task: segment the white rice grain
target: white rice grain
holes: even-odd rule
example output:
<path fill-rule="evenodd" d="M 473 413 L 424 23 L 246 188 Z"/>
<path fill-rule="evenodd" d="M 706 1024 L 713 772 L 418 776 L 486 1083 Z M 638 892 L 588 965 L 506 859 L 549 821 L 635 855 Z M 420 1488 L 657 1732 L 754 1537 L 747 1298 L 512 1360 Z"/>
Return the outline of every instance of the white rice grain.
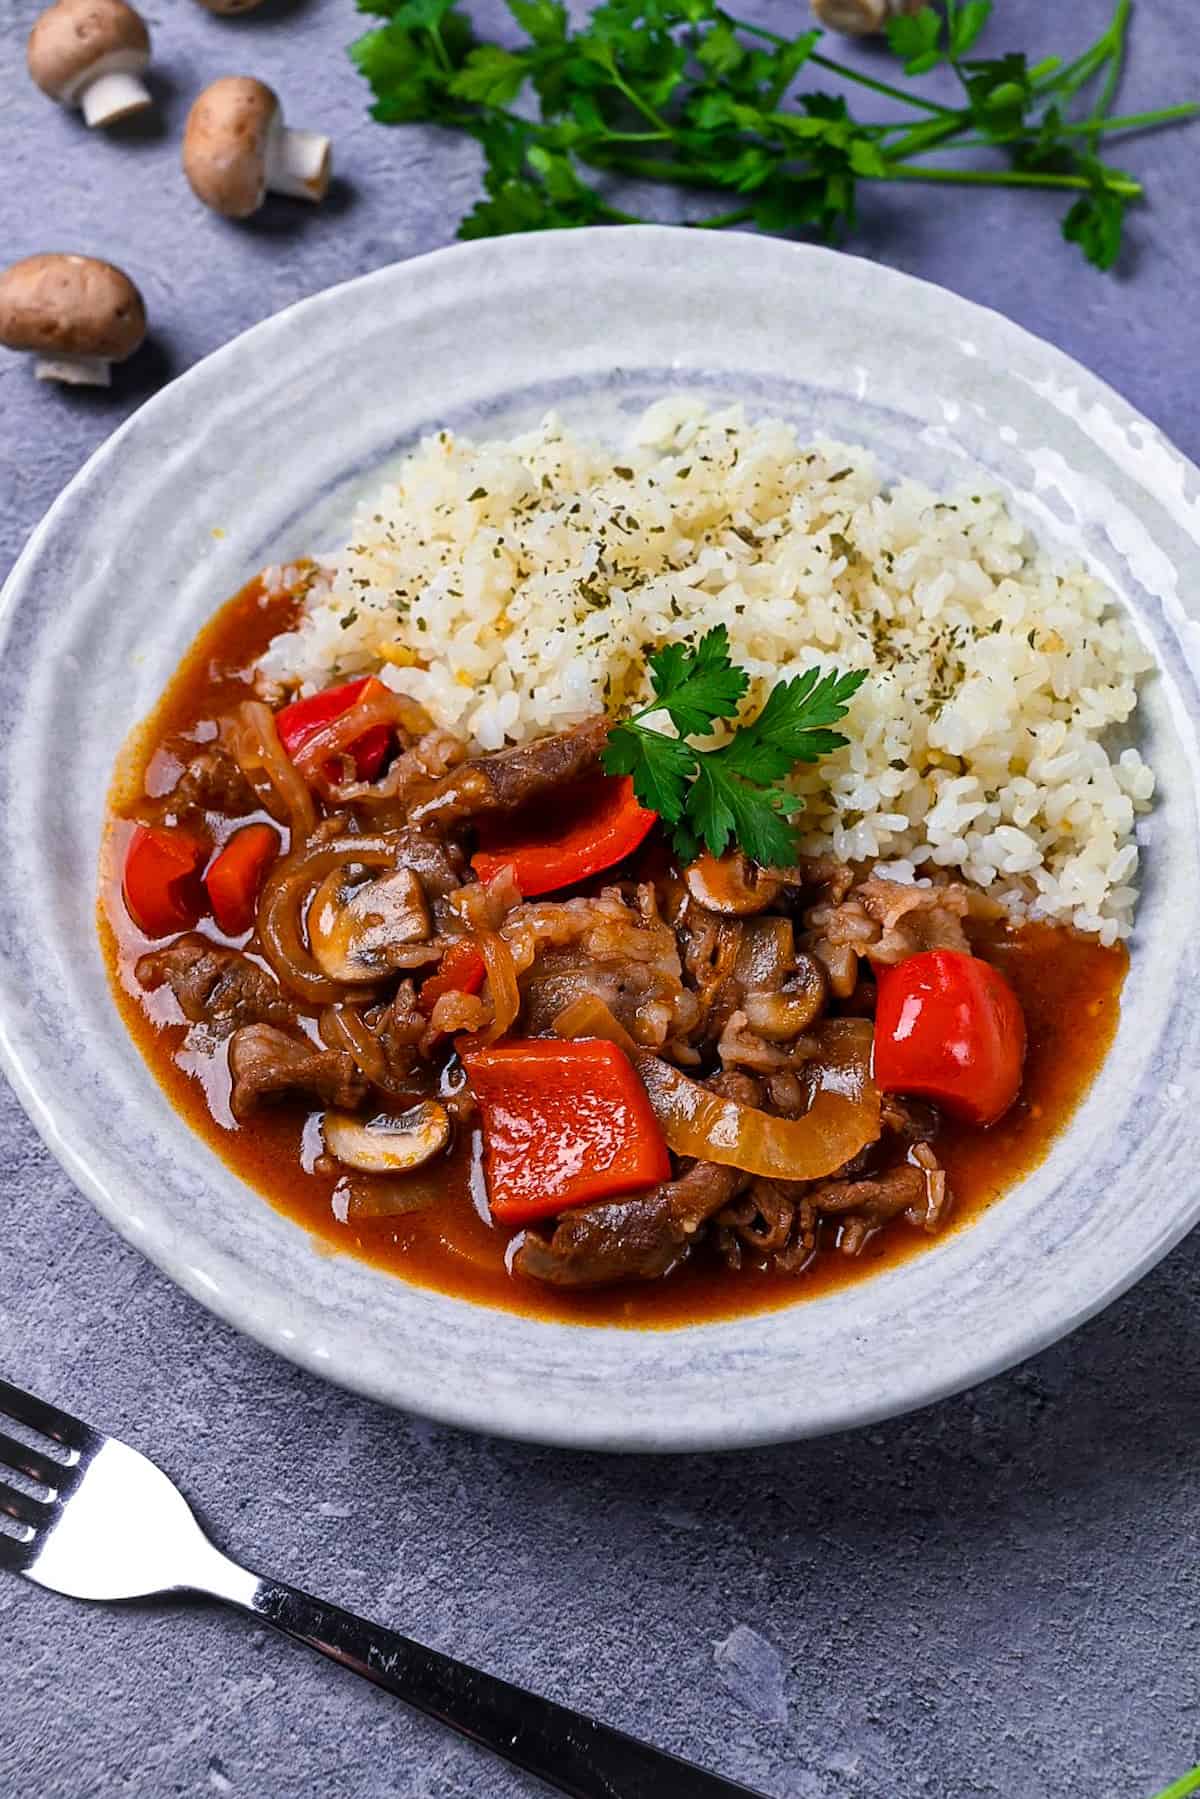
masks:
<path fill-rule="evenodd" d="M 1032 543 L 996 493 L 966 490 L 942 497 L 909 480 L 884 491 L 869 452 L 830 442 L 802 444 L 788 424 L 675 396 L 650 408 L 618 450 L 569 435 L 553 413 L 524 437 L 476 444 L 444 432 L 425 441 L 391 481 L 358 509 L 347 546 L 319 566 L 296 629 L 276 638 L 259 666 L 269 688 L 308 691 L 368 670 L 424 704 L 439 723 L 489 751 L 646 697 L 646 651 L 668 640 L 693 641 L 718 622 L 728 626 L 733 657 L 752 673 L 751 701 L 814 663 L 870 671 L 845 724 L 849 747 L 798 775 L 806 848 L 878 864 L 899 879 L 955 867 L 1017 912 L 1070 921 L 1110 942 L 1129 933 L 1136 897 L 1135 817 L 1152 803 L 1154 775 L 1127 738 L 1150 657 L 1110 593 L 1079 564 L 1062 565 Z"/>

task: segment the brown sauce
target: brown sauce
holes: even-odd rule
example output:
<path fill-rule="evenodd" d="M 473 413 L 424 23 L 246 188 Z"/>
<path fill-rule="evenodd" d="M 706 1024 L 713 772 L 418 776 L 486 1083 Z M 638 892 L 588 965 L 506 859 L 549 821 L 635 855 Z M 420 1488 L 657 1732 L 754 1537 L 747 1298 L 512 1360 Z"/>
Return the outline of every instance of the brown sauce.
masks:
<path fill-rule="evenodd" d="M 508 1233 L 489 1224 L 472 1177 L 476 1144 L 465 1134 L 438 1172 L 439 1202 L 429 1209 L 398 1217 L 343 1223 L 333 1213 L 335 1178 L 312 1171 L 316 1114 L 298 1102 L 260 1110 L 248 1128 L 238 1128 L 228 1114 L 225 1054 L 197 1054 L 169 996 L 142 992 L 132 966 L 147 945 L 128 919 L 120 898 L 118 871 L 128 829 L 120 821 L 145 791 L 167 785 L 156 765 L 164 739 L 188 735 L 247 695 L 251 665 L 292 616 L 293 602 L 266 598 L 254 582 L 219 612 L 196 640 L 157 709 L 130 741 L 110 799 L 116 818 L 102 858 L 99 928 L 116 1002 L 135 1041 L 169 1101 L 247 1185 L 333 1250 L 353 1254 L 416 1283 L 474 1301 L 549 1319 L 660 1328 L 763 1311 L 848 1286 L 938 1244 L 900 1221 L 877 1235 L 859 1258 L 823 1253 L 799 1275 L 729 1270 L 715 1258 L 695 1258 L 667 1280 L 575 1293 L 512 1277 L 504 1264 Z M 956 1201 L 950 1231 L 962 1228 L 1040 1162 L 1087 1090 L 1114 1037 L 1128 956 L 1068 930 L 1037 923 L 1020 929 L 990 928 L 975 945 L 1009 977 L 1025 1008 L 1029 1045 L 1022 1097 L 1002 1121 L 987 1133 L 945 1123 L 936 1144 Z"/>

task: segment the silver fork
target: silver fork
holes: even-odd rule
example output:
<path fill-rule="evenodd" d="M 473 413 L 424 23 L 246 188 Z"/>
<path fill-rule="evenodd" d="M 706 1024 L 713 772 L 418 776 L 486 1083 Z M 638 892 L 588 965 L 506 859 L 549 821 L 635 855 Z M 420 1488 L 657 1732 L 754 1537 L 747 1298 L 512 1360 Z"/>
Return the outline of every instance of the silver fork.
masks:
<path fill-rule="evenodd" d="M 0 1429 L 0 1471 L 22 1476 L 41 1491 L 40 1497 L 0 1479 L 0 1511 L 13 1523 L 0 1529 L 0 1566 L 69 1597 L 103 1602 L 192 1593 L 215 1598 L 306 1644 L 576 1799 L 763 1799 L 744 1786 L 724 1779 L 571 1710 L 235 1564 L 208 1540 L 179 1490 L 155 1464 L 123 1442 L 104 1435 L 65 1412 L 0 1379 L 0 1424 L 13 1420 L 53 1448 L 32 1447 Z"/>

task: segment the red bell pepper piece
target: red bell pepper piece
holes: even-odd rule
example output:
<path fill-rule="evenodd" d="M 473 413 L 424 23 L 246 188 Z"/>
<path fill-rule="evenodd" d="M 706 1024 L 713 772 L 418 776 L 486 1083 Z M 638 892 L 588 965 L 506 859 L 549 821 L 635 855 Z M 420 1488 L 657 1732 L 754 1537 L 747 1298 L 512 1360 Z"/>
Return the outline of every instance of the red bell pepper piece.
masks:
<path fill-rule="evenodd" d="M 276 727 L 285 751 L 292 760 L 316 734 L 363 699 L 370 699 L 387 690 L 375 677 L 366 677 L 331 688 L 284 706 L 276 715 Z M 389 750 L 393 733 L 386 724 L 370 728 L 350 746 L 359 780 L 369 781 L 377 774 Z M 338 771 L 335 763 L 330 768 L 330 779 L 336 779 Z"/>
<path fill-rule="evenodd" d="M 163 937 L 194 928 L 205 909 L 205 892 L 199 875 L 209 854 L 209 844 L 191 832 L 179 827 L 137 825 L 127 848 L 123 873 L 123 897 L 126 908 L 137 927 L 149 937 Z"/>
<path fill-rule="evenodd" d="M 275 829 L 263 822 L 240 827 L 226 842 L 205 873 L 204 880 L 214 917 L 221 931 L 229 936 L 241 936 L 253 925 L 258 896 L 267 871 L 279 852 L 280 838 Z"/>
<path fill-rule="evenodd" d="M 473 938 L 465 936 L 454 941 L 445 952 L 436 970 L 424 980 L 418 994 L 418 1005 L 427 1015 L 431 1014 L 438 999 L 448 992 L 461 992 L 469 995 L 477 993 L 482 986 L 486 971 L 484 959 Z"/>
<path fill-rule="evenodd" d="M 532 1039 L 501 1043 L 466 1055 L 463 1063 L 482 1118 L 485 1172 L 491 1211 L 504 1224 L 521 1224 L 574 1207 L 652 1187 L 670 1178 L 669 1152 L 644 1089 L 630 1061 L 616 1045 L 598 1038 L 567 1041 Z"/>
<path fill-rule="evenodd" d="M 880 1088 L 932 1099 L 956 1116 L 978 1126 L 991 1126 L 1011 1107 L 1020 1089 L 1026 1045 L 1026 1029 L 1021 1005 L 1009 982 L 988 962 L 960 951 L 942 950 L 920 953 L 897 965 L 879 970 L 874 1046 L 874 1075 Z"/>
<path fill-rule="evenodd" d="M 504 866 L 512 865 L 521 896 L 531 897 L 572 885 L 621 861 L 642 843 L 658 818 L 656 813 L 642 807 L 635 797 L 631 777 L 598 774 L 573 783 L 553 809 L 544 804 L 520 811 L 508 819 L 480 820 L 479 849 L 471 862 L 480 880 L 487 882 Z"/>

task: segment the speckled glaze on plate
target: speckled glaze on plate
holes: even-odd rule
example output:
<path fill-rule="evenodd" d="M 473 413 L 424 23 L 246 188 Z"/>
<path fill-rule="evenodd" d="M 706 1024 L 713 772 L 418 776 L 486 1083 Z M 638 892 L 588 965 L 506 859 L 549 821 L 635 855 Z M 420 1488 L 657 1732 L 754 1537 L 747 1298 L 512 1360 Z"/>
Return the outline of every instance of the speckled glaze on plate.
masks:
<path fill-rule="evenodd" d="M 926 1403 L 1008 1367 L 1086 1319 L 1150 1268 L 1200 1216 L 1200 1007 L 1196 1007 L 1200 678 L 1200 474 L 1112 392 L 1064 356 L 995 315 L 921 282 L 846 256 L 754 238 L 645 227 L 512 238 L 467 246 L 388 268 L 305 301 L 228 345 L 147 404 L 88 463 L 34 534 L 0 602 L 0 1058 L 47 1145 L 114 1226 L 204 1304 L 292 1360 L 379 1399 L 464 1426 L 568 1445 L 632 1449 L 734 1447 L 846 1428 Z M 785 414 L 801 428 L 869 445 L 887 473 L 996 484 L 1040 535 L 1091 562 L 1131 609 L 1160 666 L 1144 697 L 1145 747 L 1161 779 L 1159 804 L 1143 833 L 1144 889 L 1118 1040 L 1091 1095 L 1045 1165 L 976 1223 L 903 1266 L 836 1295 L 744 1320 L 647 1333 L 536 1322 L 412 1287 L 353 1259 L 329 1255 L 234 1176 L 173 1113 L 125 1032 L 109 993 L 94 926 L 97 859 L 107 786 L 123 738 L 152 705 L 201 622 L 259 566 L 330 542 L 374 472 L 433 426 L 508 433 L 555 404 L 577 426 L 611 433 L 647 401 L 679 387 Z"/>

